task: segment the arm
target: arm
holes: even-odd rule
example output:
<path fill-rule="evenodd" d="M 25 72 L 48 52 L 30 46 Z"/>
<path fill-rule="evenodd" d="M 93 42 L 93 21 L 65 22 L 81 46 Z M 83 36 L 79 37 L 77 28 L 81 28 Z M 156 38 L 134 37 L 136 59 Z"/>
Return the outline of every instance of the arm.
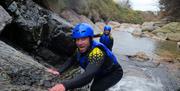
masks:
<path fill-rule="evenodd" d="M 58 70 L 59 73 L 62 73 L 73 64 L 73 62 L 71 58 L 68 58 L 68 59 Z"/>
<path fill-rule="evenodd" d="M 59 74 L 63 72 L 72 65 L 75 61 L 72 61 L 72 58 L 70 58 L 61 66 L 62 67 L 58 69 L 52 68 L 48 68 L 46 71 L 51 73 L 55 75 L 61 75 Z"/>
<path fill-rule="evenodd" d="M 101 66 L 103 63 L 104 57 L 104 53 L 98 48 L 94 48 L 90 54 L 89 55 L 88 60 L 89 58 L 89 63 L 86 68 L 84 73 L 80 74 L 82 75 L 77 76 L 74 78 L 73 79 L 62 82 L 63 85 L 65 86 L 66 90 L 76 88 L 81 87 L 89 83 L 93 79 L 95 75 L 99 70 Z"/>
<path fill-rule="evenodd" d="M 92 37 L 94 38 L 101 37 L 103 34 L 103 32 L 102 32 L 98 34 L 96 34 Z"/>

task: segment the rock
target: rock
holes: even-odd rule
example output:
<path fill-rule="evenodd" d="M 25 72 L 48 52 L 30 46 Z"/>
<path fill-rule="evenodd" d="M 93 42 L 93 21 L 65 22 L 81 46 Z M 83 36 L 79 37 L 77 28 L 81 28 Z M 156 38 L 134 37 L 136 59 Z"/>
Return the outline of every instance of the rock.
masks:
<path fill-rule="evenodd" d="M 155 36 L 155 35 L 150 32 L 146 32 L 148 31 L 144 32 L 143 32 L 141 36 L 142 37 L 146 37 L 151 38 Z"/>
<path fill-rule="evenodd" d="M 141 36 L 142 34 L 142 32 L 140 31 L 134 31 L 133 30 L 132 35 L 137 36 Z"/>
<path fill-rule="evenodd" d="M 6 84 L 4 89 L 1 84 L 0 90 L 2 91 L 9 85 L 13 85 L 18 87 L 17 88 L 21 91 L 23 90 L 19 88 L 23 88 L 25 86 L 26 86 L 25 88 L 27 89 L 31 87 L 32 87 L 32 89 L 37 87 L 42 89 L 46 89 L 52 86 L 56 83 L 61 81 L 58 76 L 55 76 L 45 71 L 46 69 L 46 67 L 45 67 L 34 60 L 33 58 L 18 51 L 4 43 L 5 42 L 0 41 L 0 80 L 1 80 L 0 84 L 3 83 L 9 84 L 7 85 Z M 33 91 L 35 91 L 34 89 Z"/>
<path fill-rule="evenodd" d="M 32 32 L 36 30 L 41 28 L 42 26 L 43 25 L 47 23 L 46 19 L 43 16 L 42 8 L 32 1 L 30 0 L 22 0 L 24 1 L 15 2 L 15 1 L 11 3 L 13 4 L 9 5 L 8 9 L 13 13 L 15 17 L 13 18 L 15 18 L 14 22 L 16 23 L 25 30 L 28 31 Z M 19 7 L 16 6 L 21 6 Z"/>
<path fill-rule="evenodd" d="M 155 26 L 155 23 L 153 22 L 144 22 L 142 25 L 142 29 L 143 31 L 147 31 L 151 32 L 159 27 Z"/>
<path fill-rule="evenodd" d="M 167 38 L 167 34 L 165 34 L 160 32 L 155 35 L 162 40 L 166 40 Z"/>
<path fill-rule="evenodd" d="M 139 52 L 134 55 L 128 55 L 128 59 L 129 57 L 130 59 L 143 62 L 144 61 L 148 61 L 150 58 L 143 52 Z"/>
<path fill-rule="evenodd" d="M 64 60 L 63 58 L 58 55 L 54 53 L 50 50 L 46 48 L 40 47 L 42 48 L 38 48 L 37 55 L 39 57 L 41 57 L 42 59 L 37 58 L 39 60 L 37 61 L 42 61 L 42 60 L 43 59 L 43 61 L 44 61 L 48 63 L 56 65 L 54 64 L 60 64 L 61 62 L 61 65 Z M 41 63 L 45 65 L 47 64 Z M 61 61 L 60 62 L 60 60 L 61 60 Z"/>
<path fill-rule="evenodd" d="M 102 32 L 101 31 L 92 21 L 85 16 L 83 15 L 79 15 L 75 12 L 72 10 L 64 10 L 61 14 L 61 16 L 71 23 L 71 24 L 76 25 L 78 23 L 84 22 L 89 24 L 93 26 L 95 34 Z"/>
<path fill-rule="evenodd" d="M 167 40 L 176 41 L 180 41 L 180 33 L 167 33 Z"/>
<path fill-rule="evenodd" d="M 44 47 L 49 49 L 53 52 L 57 52 L 58 56 L 59 54 L 68 55 L 72 55 L 72 50 L 74 53 L 74 44 L 70 34 L 71 32 L 71 28 L 74 26 L 68 22 L 64 19 L 62 18 L 58 15 L 48 10 L 44 9 L 35 3 L 31 0 L 21 0 L 19 1 L 13 1 L 8 7 L 9 11 L 13 16 L 14 19 L 12 24 L 11 24 L 5 29 L 6 31 L 2 33 L 2 36 L 6 39 L 10 41 L 13 41 L 14 44 L 16 44 L 25 50 L 25 51 L 32 52 L 36 53 L 39 47 Z M 44 58 L 42 59 L 46 59 L 48 58 Z M 43 52 L 38 52 L 41 53 Z M 37 54 L 40 55 L 42 54 Z"/>
<path fill-rule="evenodd" d="M 177 48 L 180 48 L 180 42 L 177 42 Z"/>
<path fill-rule="evenodd" d="M 96 22 L 95 25 L 98 26 L 101 31 L 105 30 L 104 29 L 104 26 L 107 25 L 103 22 Z"/>
<path fill-rule="evenodd" d="M 0 7 L 0 34 L 1 32 L 7 24 L 11 23 L 12 19 L 12 17 L 7 13 L 9 12 L 5 12 L 7 11 L 1 6 Z"/>
<path fill-rule="evenodd" d="M 13 18 L 13 23 L 9 24 L 10 25 L 6 27 L 5 32 L 4 31 L 2 35 L 4 38 L 5 36 L 7 40 L 12 41 L 13 41 L 24 49 L 28 50 L 26 51 L 31 51 L 36 49 L 39 45 L 41 41 L 41 33 L 42 35 L 44 25 L 48 22 L 47 21 L 45 18 L 44 10 L 39 6 L 31 0 L 21 0 L 19 1 L 14 1 L 10 3 L 7 7 L 5 7 L 12 16 Z"/>
<path fill-rule="evenodd" d="M 173 54 L 171 52 L 167 51 L 163 51 L 163 52 L 159 54 L 158 53 L 159 57 L 158 56 L 156 60 L 160 62 L 174 63 L 175 59 Z"/>
<path fill-rule="evenodd" d="M 71 37 L 71 30 L 73 26 L 73 25 L 57 15 L 58 14 L 50 13 L 50 15 L 48 17 L 48 21 L 46 30 L 43 31 L 46 31 L 46 35 L 43 37 L 47 39 L 45 39 L 43 44 L 47 45 L 49 49 L 53 50 L 52 51 L 64 56 L 71 55 L 72 55 L 75 49 L 75 45 L 72 38 Z"/>
<path fill-rule="evenodd" d="M 113 21 L 109 21 L 108 24 L 109 25 L 113 28 L 111 29 L 115 29 L 120 27 L 122 25 L 118 22 Z"/>
<path fill-rule="evenodd" d="M 180 22 L 173 22 L 169 23 L 165 25 L 161 28 L 159 28 L 153 31 L 154 34 L 155 32 L 155 34 L 160 32 L 165 33 L 173 33 L 180 32 Z"/>

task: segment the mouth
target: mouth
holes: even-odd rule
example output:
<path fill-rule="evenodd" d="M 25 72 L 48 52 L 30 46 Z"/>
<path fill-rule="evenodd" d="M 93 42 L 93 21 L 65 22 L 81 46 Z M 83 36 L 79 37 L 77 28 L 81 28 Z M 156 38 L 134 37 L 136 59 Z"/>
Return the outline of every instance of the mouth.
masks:
<path fill-rule="evenodd" d="M 79 51 L 82 53 L 86 51 L 86 47 L 78 47 Z"/>

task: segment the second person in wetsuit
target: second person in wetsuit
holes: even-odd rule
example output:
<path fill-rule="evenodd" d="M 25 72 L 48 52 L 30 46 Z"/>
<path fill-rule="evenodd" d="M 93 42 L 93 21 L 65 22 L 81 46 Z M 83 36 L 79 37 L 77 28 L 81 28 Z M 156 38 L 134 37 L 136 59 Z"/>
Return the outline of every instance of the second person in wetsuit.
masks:
<path fill-rule="evenodd" d="M 104 32 L 99 34 L 94 35 L 94 37 L 100 37 L 100 40 L 98 40 L 102 43 L 112 51 L 112 47 L 113 47 L 114 40 L 111 34 L 111 27 L 109 25 L 105 25 L 104 28 Z"/>

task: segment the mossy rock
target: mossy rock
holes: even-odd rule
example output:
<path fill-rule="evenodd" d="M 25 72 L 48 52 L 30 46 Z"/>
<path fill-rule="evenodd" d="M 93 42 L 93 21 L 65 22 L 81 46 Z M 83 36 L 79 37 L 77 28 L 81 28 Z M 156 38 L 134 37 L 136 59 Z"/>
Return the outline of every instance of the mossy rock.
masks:
<path fill-rule="evenodd" d="M 165 25 L 161 28 L 154 30 L 153 33 L 159 33 L 157 32 L 168 33 L 175 33 L 179 32 L 180 34 L 180 22 L 172 22 L 170 23 L 169 23 Z"/>

